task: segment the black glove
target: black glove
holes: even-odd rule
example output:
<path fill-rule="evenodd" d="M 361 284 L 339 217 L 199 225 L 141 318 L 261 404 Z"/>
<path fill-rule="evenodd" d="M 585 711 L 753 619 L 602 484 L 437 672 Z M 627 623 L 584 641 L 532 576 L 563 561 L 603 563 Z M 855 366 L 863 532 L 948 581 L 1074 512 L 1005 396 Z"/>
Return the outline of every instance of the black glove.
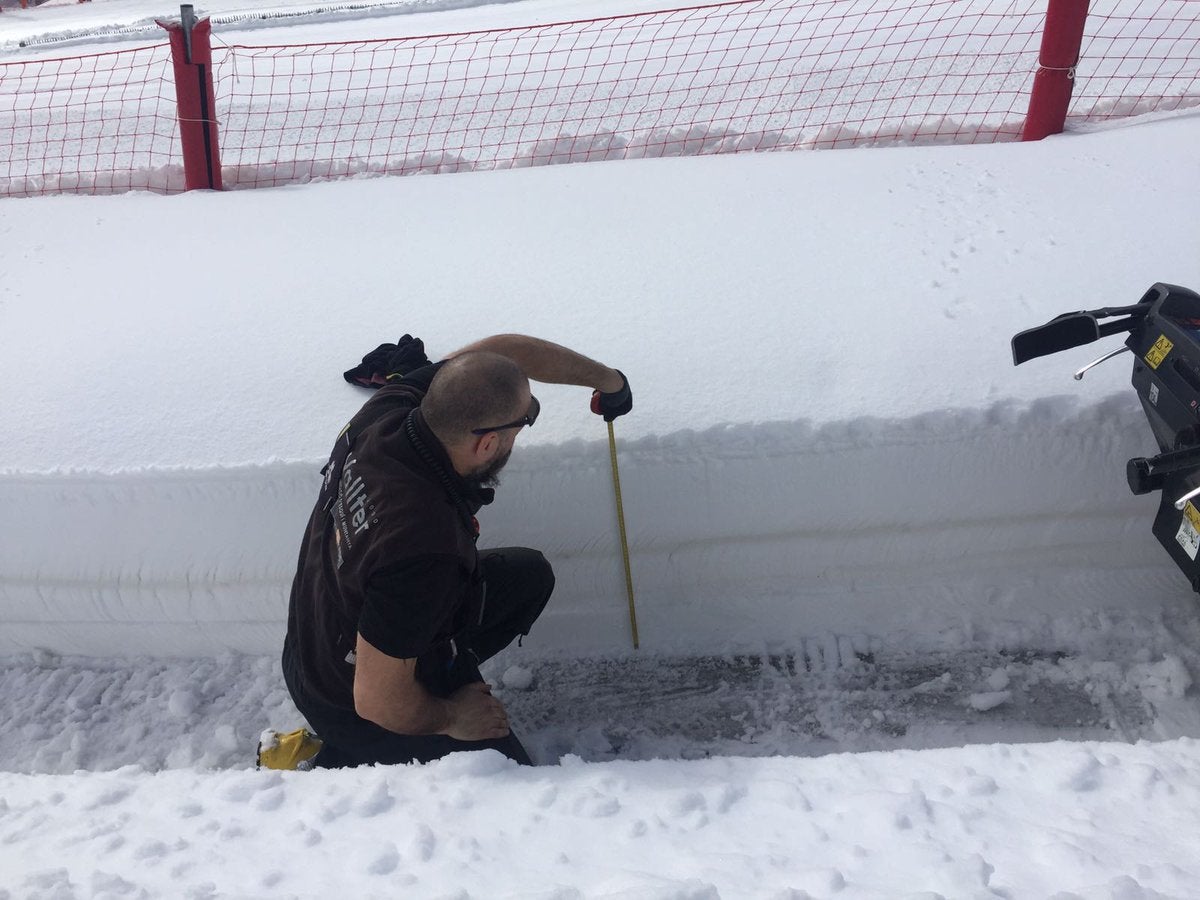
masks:
<path fill-rule="evenodd" d="M 375 389 L 387 383 L 390 378 L 403 376 L 431 363 L 425 353 L 422 341 L 405 333 L 396 344 L 382 344 L 362 358 L 362 364 L 344 372 L 344 378 L 349 384 Z"/>
<path fill-rule="evenodd" d="M 592 412 L 603 416 L 606 422 L 611 422 L 616 418 L 631 411 L 633 403 L 632 396 L 628 381 L 622 372 L 618 371 L 623 381 L 622 387 L 616 391 L 609 393 L 604 393 L 597 390 L 593 393 L 591 404 Z"/>

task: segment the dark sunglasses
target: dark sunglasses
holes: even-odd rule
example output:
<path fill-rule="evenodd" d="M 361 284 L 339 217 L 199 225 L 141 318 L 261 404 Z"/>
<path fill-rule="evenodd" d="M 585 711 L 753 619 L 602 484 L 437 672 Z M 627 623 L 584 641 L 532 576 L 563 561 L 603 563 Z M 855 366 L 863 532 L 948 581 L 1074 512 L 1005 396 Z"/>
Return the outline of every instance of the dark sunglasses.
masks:
<path fill-rule="evenodd" d="M 536 397 L 531 394 L 531 399 L 528 411 L 521 419 L 506 424 L 482 428 L 472 429 L 471 433 L 478 436 L 482 436 L 492 432 L 520 428 L 524 426 L 533 426 L 540 412 L 540 404 Z"/>

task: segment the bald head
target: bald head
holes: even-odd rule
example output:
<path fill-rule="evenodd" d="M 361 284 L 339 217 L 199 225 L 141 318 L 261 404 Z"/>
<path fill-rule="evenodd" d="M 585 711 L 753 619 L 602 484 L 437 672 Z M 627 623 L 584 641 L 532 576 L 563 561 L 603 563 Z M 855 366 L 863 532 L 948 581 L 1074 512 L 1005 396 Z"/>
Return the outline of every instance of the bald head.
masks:
<path fill-rule="evenodd" d="M 484 351 L 474 351 L 461 354 L 447 361 L 436 374 L 421 405 L 426 423 L 444 445 L 456 445 L 470 438 L 472 429 L 513 421 L 525 412 L 529 404 L 529 381 L 519 367 L 507 357 Z"/>

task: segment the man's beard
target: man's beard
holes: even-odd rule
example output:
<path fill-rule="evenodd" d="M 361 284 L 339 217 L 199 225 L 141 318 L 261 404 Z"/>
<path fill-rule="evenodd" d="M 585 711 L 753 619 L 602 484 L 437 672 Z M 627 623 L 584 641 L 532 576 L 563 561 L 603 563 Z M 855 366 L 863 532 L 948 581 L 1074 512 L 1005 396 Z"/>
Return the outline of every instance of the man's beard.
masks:
<path fill-rule="evenodd" d="M 511 457 L 512 447 L 472 474 L 471 479 L 475 484 L 482 488 L 495 488 L 499 486 L 500 482 L 498 477 L 500 472 Z"/>

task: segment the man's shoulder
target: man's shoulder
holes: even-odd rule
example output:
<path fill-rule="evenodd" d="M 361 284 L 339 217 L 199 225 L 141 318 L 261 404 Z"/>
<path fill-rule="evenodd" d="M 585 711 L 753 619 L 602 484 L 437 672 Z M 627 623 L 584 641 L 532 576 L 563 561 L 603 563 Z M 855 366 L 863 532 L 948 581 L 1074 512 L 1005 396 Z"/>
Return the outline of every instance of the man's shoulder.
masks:
<path fill-rule="evenodd" d="M 438 361 L 421 367 L 402 376 L 390 376 L 387 384 L 377 390 L 367 405 L 381 399 L 386 403 L 410 403 L 417 406 L 428 391 L 435 375 L 446 361 Z"/>
<path fill-rule="evenodd" d="M 422 394 L 427 393 L 435 375 L 447 361 L 442 360 L 435 363 L 431 363 L 409 372 L 399 377 L 389 376 L 389 382 L 388 387 L 397 386 L 403 386 L 413 389 L 419 390 Z"/>
<path fill-rule="evenodd" d="M 406 416 L 413 409 L 419 406 L 425 393 L 414 386 L 400 383 L 385 386 L 376 391 L 363 405 L 353 419 L 351 424 L 363 428 L 383 419 L 398 416 Z"/>
<path fill-rule="evenodd" d="M 425 366 L 389 383 L 375 391 L 351 419 L 348 428 L 354 441 L 369 432 L 386 439 L 398 434 L 409 414 L 420 405 L 436 373 L 444 361 Z"/>
<path fill-rule="evenodd" d="M 406 455 L 405 446 L 408 442 L 405 433 L 406 421 L 414 409 L 419 408 L 423 393 L 410 385 L 396 384 L 380 388 L 355 414 L 348 425 L 349 439 L 360 457 L 388 469 L 394 466 L 398 458 Z"/>

